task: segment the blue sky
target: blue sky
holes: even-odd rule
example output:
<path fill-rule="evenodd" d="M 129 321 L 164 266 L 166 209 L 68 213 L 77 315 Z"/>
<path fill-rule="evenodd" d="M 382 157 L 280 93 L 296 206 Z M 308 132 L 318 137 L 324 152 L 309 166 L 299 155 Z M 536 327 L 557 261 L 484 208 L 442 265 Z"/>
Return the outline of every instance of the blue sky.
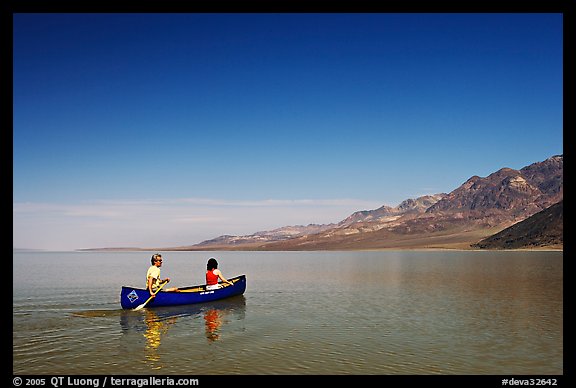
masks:
<path fill-rule="evenodd" d="M 397 205 L 403 200 L 429 194 L 452 191 L 473 175 L 486 176 L 502 167 L 519 168 L 563 152 L 562 14 L 545 13 L 501 14 L 364 14 L 360 13 L 232 14 L 14 14 L 13 135 L 13 247 L 58 250 L 111 246 L 165 247 L 192 244 L 224 234 L 246 234 L 288 225 L 337 222 L 355 211 Z"/>

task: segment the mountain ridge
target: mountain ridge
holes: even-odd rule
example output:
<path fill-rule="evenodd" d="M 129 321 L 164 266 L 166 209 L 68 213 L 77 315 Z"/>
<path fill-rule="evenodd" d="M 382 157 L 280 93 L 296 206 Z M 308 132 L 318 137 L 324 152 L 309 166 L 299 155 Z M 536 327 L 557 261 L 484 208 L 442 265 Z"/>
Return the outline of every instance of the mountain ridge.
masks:
<path fill-rule="evenodd" d="M 376 209 L 356 211 L 338 223 L 287 226 L 242 236 L 224 235 L 192 245 L 167 248 L 152 248 L 157 250 L 324 250 L 401 249 L 433 249 L 437 248 L 460 249 L 483 249 L 477 243 L 531 217 L 563 200 L 563 155 L 555 155 L 543 161 L 533 163 L 518 170 L 504 167 L 484 177 L 473 175 L 461 185 L 449 193 L 439 193 L 405 200 L 395 207 L 384 205 Z M 563 244 L 555 240 L 555 248 Z"/>

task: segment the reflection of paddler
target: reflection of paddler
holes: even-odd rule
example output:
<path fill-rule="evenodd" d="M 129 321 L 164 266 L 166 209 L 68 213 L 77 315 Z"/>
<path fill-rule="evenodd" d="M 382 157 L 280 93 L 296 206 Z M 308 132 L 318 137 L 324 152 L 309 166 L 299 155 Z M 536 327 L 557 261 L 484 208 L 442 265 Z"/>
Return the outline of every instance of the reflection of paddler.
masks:
<path fill-rule="evenodd" d="M 219 336 L 218 331 L 222 323 L 220 311 L 216 309 L 210 309 L 205 311 L 204 316 L 206 331 L 206 335 L 209 340 L 213 341 L 218 340 Z"/>
<path fill-rule="evenodd" d="M 173 317 L 168 320 L 161 320 L 159 316 L 151 309 L 145 309 L 146 315 L 145 319 L 146 327 L 145 333 L 143 334 L 146 339 L 146 349 L 147 353 L 146 358 L 151 361 L 159 361 L 160 359 L 157 350 L 161 343 L 161 336 L 166 333 L 170 325 L 174 323 L 177 317 Z"/>
<path fill-rule="evenodd" d="M 145 320 L 146 326 L 146 330 L 143 336 L 146 338 L 147 342 L 146 348 L 150 350 L 155 350 L 159 347 L 161 340 L 161 332 L 163 323 L 159 319 L 158 315 L 150 309 L 146 309 L 146 316 Z"/>

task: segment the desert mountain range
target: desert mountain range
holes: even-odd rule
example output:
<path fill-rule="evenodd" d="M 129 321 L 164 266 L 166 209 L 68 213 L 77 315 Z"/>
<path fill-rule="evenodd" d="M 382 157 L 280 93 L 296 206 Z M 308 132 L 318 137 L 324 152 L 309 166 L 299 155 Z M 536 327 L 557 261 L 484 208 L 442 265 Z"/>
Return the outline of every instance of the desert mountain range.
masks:
<path fill-rule="evenodd" d="M 503 168 L 485 177 L 473 176 L 452 192 L 428 195 L 413 199 L 407 199 L 395 207 L 383 206 L 377 209 L 358 211 L 336 224 L 317 224 L 290 226 L 243 236 L 225 235 L 190 246 L 152 249 L 171 250 L 335 250 L 442 248 L 462 249 L 543 247 L 562 248 L 563 155 L 555 155 L 543 161 L 531 164 L 519 170 Z M 506 244 L 496 244 L 488 238 L 505 230 L 509 233 L 505 238 Z M 552 210 L 528 221 L 531 217 L 549 208 Z M 507 230 L 518 223 L 516 228 Z M 520 223 L 526 220 L 523 227 Z M 552 223 L 554 227 L 546 227 Z"/>

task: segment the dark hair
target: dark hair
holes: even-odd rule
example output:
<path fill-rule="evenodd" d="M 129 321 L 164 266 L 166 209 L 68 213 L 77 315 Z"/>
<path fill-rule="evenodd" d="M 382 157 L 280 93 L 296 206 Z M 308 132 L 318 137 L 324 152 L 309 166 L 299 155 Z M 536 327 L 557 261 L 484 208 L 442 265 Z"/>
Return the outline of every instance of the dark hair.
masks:
<path fill-rule="evenodd" d="M 151 264 L 153 265 L 155 261 L 162 257 L 161 254 L 157 253 L 155 254 L 153 254 L 151 258 Z"/>
<path fill-rule="evenodd" d="M 212 258 L 209 259 L 207 265 L 207 270 L 210 270 L 217 269 L 218 265 L 218 263 L 216 259 L 212 257 Z"/>

